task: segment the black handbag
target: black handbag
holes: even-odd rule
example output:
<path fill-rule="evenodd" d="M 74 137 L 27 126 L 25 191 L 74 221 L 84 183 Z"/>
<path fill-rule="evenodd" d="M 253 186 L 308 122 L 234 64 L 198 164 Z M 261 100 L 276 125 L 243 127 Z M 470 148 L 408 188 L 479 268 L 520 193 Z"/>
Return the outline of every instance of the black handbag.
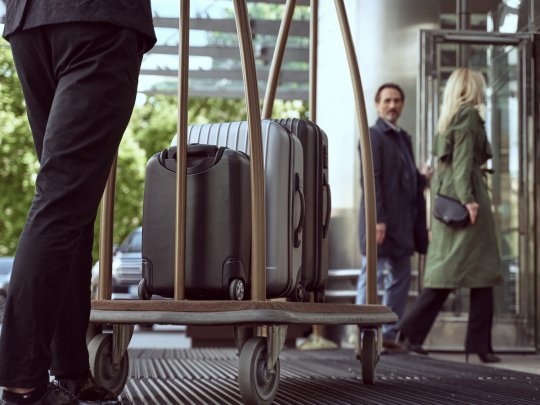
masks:
<path fill-rule="evenodd" d="M 467 226 L 470 222 L 469 212 L 465 206 L 459 201 L 450 197 L 438 193 L 435 197 L 433 215 L 436 219 L 451 227 L 459 228 Z"/>

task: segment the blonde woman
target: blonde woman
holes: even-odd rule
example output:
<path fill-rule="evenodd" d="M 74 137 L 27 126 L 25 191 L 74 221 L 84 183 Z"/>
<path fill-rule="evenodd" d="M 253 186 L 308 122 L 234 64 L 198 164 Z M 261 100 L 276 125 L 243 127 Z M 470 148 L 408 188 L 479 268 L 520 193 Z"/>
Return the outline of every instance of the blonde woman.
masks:
<path fill-rule="evenodd" d="M 427 256 L 423 292 L 400 324 L 400 329 L 410 351 L 427 354 L 422 345 L 449 293 L 454 289 L 463 287 L 470 288 L 470 306 L 465 348 L 468 360 L 468 353 L 476 353 L 481 361 L 487 363 L 501 361 L 493 352 L 491 342 L 491 333 L 493 314 L 493 286 L 502 280 L 501 263 L 490 200 L 482 167 L 492 156 L 490 145 L 485 132 L 484 123 L 477 108 L 484 101 L 485 83 L 482 74 L 471 69 L 459 68 L 451 74 L 444 91 L 443 102 L 433 151 L 439 163 L 431 186 L 433 194 L 440 193 L 460 201 L 468 209 L 470 222 L 467 227 L 455 228 L 433 219 L 432 224 L 432 237 Z"/>

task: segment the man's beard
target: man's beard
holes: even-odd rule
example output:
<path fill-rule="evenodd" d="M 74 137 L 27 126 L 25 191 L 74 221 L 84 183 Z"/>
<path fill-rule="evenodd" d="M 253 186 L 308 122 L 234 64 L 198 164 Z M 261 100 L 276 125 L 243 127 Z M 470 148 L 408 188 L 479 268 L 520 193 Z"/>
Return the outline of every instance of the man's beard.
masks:
<path fill-rule="evenodd" d="M 398 122 L 399 116 L 400 116 L 398 112 L 394 110 L 389 110 L 391 111 L 388 111 L 385 117 L 386 120 L 394 124 Z M 394 114 L 389 114 L 392 113 Z"/>

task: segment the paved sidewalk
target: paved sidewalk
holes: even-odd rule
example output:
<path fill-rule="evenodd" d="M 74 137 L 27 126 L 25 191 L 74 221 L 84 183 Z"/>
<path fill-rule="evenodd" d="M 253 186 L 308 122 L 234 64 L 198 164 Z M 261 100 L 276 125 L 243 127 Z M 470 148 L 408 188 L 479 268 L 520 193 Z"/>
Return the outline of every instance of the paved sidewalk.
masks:
<path fill-rule="evenodd" d="M 496 353 L 501 359 L 500 363 L 485 364 L 485 366 L 493 367 L 498 369 L 502 369 L 528 373 L 540 375 L 540 354 L 504 354 Z M 465 364 L 465 355 L 462 353 L 430 353 L 430 357 L 437 359 L 445 360 Z M 476 355 L 469 355 L 469 360 L 470 364 L 482 364 Z"/>

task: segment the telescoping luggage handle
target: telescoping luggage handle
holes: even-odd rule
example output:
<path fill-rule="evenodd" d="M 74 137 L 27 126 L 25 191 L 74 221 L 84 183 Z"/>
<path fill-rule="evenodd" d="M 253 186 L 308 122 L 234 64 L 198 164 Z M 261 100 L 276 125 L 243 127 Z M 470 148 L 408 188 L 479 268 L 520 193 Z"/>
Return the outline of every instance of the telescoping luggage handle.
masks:
<path fill-rule="evenodd" d="M 373 166 L 365 102 L 359 68 L 346 12 L 343 0 L 335 0 L 335 5 L 348 61 L 354 93 L 357 121 L 360 129 L 359 134 L 361 148 L 362 168 L 364 174 L 364 195 L 366 211 L 367 289 L 367 304 L 376 304 L 376 258 L 377 254 L 376 239 L 376 216 Z M 268 79 L 262 113 L 262 118 L 270 118 L 274 102 L 282 62 L 289 30 L 292 21 L 296 0 L 287 0 Z M 311 0 L 309 80 L 309 100 L 310 120 L 316 124 L 316 107 L 317 99 L 316 84 L 317 74 L 318 0 Z M 328 228 L 330 209 L 328 209 L 324 232 L 327 232 Z"/>

